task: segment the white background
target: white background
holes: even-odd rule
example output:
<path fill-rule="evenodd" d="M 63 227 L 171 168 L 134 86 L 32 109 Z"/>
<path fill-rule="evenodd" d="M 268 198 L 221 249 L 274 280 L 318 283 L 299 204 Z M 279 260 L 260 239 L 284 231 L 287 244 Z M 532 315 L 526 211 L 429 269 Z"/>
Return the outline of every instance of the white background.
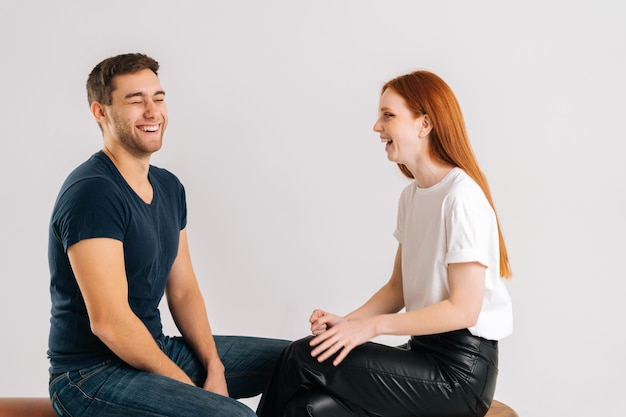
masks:
<path fill-rule="evenodd" d="M 58 190 L 67 173 L 101 147 L 101 135 L 88 110 L 84 85 L 88 73 L 98 61 L 119 53 L 143 51 L 159 61 L 171 119 L 163 148 L 152 161 L 175 172 L 187 188 L 191 250 L 215 333 L 255 335 L 295 339 L 307 334 L 309 312 L 317 306 L 343 315 L 363 302 L 388 279 L 395 250 L 394 231 L 397 199 L 406 182 L 372 131 L 381 84 L 394 76 L 422 67 L 440 74 L 457 93 L 478 159 L 490 182 L 516 276 L 507 284 L 515 306 L 515 334 L 501 342 L 501 362 L 496 398 L 514 407 L 522 417 L 621 415 L 626 365 L 623 352 L 624 278 L 626 189 L 623 171 L 626 55 L 626 3 L 620 0 L 505 1 L 299 1 L 89 1 L 3 0 L 0 4 L 0 219 L 0 331 L 0 396 L 47 396 L 47 340 L 49 309 L 47 250 L 48 219 Z M 167 332 L 175 331 L 168 318 Z"/>

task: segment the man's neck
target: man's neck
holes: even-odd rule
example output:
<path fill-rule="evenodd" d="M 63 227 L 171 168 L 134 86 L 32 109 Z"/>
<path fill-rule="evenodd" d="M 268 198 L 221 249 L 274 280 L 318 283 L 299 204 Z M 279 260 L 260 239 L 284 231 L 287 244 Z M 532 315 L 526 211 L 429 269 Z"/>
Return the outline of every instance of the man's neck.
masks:
<path fill-rule="evenodd" d="M 149 180 L 148 175 L 150 164 L 150 154 L 143 157 L 133 155 L 121 147 L 108 147 L 105 145 L 102 150 L 109 158 L 132 189 L 146 202 L 150 203 L 152 199 L 152 187 Z"/>

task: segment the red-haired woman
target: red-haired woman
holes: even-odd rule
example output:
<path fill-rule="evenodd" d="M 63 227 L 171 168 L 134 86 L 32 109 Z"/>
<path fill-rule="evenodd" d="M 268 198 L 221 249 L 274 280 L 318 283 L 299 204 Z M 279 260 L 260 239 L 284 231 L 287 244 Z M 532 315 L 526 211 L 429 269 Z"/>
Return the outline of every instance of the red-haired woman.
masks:
<path fill-rule="evenodd" d="M 259 417 L 426 416 L 484 416 L 493 398 L 498 370 L 498 341 L 512 332 L 511 301 L 502 279 L 511 276 L 507 254 L 487 182 L 477 163 L 467 136 L 462 113 L 452 90 L 439 76 L 427 71 L 417 71 L 390 80 L 382 88 L 378 118 L 373 129 L 379 133 L 389 160 L 398 164 L 402 172 L 413 180 L 401 193 L 395 236 L 399 242 L 392 274 L 388 282 L 363 305 L 344 317 L 316 309 L 310 317 L 312 336 L 293 342 L 284 352 L 275 370 L 268 393 L 259 406 Z M 370 342 L 372 338 L 382 334 L 411 336 L 405 347 L 392 347 Z"/>

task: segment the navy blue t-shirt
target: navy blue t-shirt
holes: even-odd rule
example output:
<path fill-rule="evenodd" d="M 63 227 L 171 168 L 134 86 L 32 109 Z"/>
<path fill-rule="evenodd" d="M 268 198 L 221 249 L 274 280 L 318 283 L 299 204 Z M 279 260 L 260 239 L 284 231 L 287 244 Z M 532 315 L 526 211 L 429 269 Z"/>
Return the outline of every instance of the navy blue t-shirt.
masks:
<path fill-rule="evenodd" d="M 48 355 L 50 359 L 50 373 L 58 373 L 87 367 L 116 357 L 91 331 L 87 310 L 68 259 L 67 248 L 81 240 L 92 238 L 111 238 L 123 242 L 124 257 L 128 286 L 128 298 L 131 309 L 145 325 L 155 339 L 162 335 L 162 325 L 158 306 L 164 293 L 165 284 L 178 251 L 180 231 L 186 227 L 186 204 L 184 188 L 177 178 L 166 170 L 150 166 L 149 179 L 153 188 L 153 201 L 149 204 L 145 203 L 126 182 L 108 156 L 100 151 L 74 170 L 65 181 L 55 204 L 50 224 L 48 256 L 51 277 L 50 288 L 52 305 Z"/>

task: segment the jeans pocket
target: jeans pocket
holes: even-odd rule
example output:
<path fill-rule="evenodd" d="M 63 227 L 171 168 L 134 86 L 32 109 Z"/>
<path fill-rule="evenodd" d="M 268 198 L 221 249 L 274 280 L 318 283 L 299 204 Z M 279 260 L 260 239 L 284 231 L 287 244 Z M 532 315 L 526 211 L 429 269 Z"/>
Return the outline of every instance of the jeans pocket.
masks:
<path fill-rule="evenodd" d="M 106 379 L 107 371 L 112 369 L 115 365 L 111 360 L 90 367 L 67 373 L 70 380 L 70 383 L 76 385 L 77 387 L 81 387 L 88 383 L 90 380 L 99 378 Z M 99 385 L 98 381 L 95 383 Z"/>
<path fill-rule="evenodd" d="M 51 400 L 52 406 L 57 416 L 62 417 L 73 417 L 73 416 L 66 408 L 61 401 L 56 391 L 51 394 Z"/>
<path fill-rule="evenodd" d="M 51 376 L 49 383 L 49 390 L 51 396 L 54 389 L 55 391 L 55 387 L 64 380 L 68 378 L 67 372 L 52 375 Z"/>
<path fill-rule="evenodd" d="M 107 361 L 91 367 L 73 371 L 69 371 L 64 373 L 52 376 L 49 386 L 50 396 L 53 407 L 58 416 L 66 417 L 81 416 L 89 416 L 88 411 L 95 397 L 110 375 L 116 368 L 117 363 L 111 361 Z"/>

